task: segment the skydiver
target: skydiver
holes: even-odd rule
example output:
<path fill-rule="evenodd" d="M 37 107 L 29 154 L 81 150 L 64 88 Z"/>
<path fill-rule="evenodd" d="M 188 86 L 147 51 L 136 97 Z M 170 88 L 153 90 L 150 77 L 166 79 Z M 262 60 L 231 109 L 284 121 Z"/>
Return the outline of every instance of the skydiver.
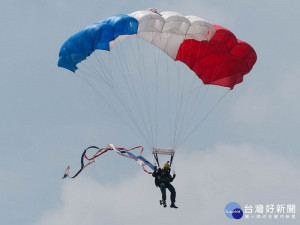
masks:
<path fill-rule="evenodd" d="M 152 174 L 153 177 L 155 177 L 155 185 L 160 188 L 162 195 L 162 200 L 160 200 L 160 204 L 166 207 L 166 188 L 170 191 L 171 195 L 170 194 L 171 203 L 170 207 L 173 208 L 179 208 L 175 205 L 176 193 L 175 189 L 173 186 L 170 182 L 172 182 L 176 176 L 176 174 L 173 174 L 173 176 L 170 175 L 170 166 L 168 162 L 164 164 L 163 169 L 155 167 L 154 166 L 154 171 Z"/>

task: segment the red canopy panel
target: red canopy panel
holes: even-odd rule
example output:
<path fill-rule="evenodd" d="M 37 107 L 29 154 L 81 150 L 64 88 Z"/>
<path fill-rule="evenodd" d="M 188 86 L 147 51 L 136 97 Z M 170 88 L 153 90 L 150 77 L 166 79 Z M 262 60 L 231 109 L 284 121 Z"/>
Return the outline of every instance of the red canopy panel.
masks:
<path fill-rule="evenodd" d="M 247 43 L 237 39 L 232 32 L 218 25 L 214 25 L 216 32 L 210 41 L 198 41 L 191 39 L 185 39 L 179 48 L 176 59 L 186 64 L 190 69 L 194 71 L 204 84 L 209 84 L 222 86 L 232 88 L 243 81 L 243 76 L 250 72 L 257 59 L 256 51 Z"/>

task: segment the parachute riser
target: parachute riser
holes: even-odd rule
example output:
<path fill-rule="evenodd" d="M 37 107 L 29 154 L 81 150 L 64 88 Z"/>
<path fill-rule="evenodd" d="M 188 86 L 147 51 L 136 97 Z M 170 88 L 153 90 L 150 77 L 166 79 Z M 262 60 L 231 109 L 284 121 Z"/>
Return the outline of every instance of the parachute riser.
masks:
<path fill-rule="evenodd" d="M 159 156 L 159 154 L 164 155 L 170 155 L 170 160 L 168 162 L 170 166 L 171 167 L 173 160 L 175 152 L 174 149 L 168 148 L 153 148 L 153 152 L 152 152 L 154 156 L 156 162 L 158 166 L 158 168 L 161 168 L 159 162 L 158 154 Z"/>

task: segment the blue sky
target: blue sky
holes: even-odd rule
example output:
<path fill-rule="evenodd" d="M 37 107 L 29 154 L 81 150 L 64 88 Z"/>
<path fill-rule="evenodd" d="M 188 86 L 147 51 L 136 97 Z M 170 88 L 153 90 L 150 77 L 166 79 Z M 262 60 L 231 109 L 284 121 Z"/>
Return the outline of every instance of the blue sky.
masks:
<path fill-rule="evenodd" d="M 189 224 L 202 222 L 206 224 L 231 223 L 223 213 L 224 206 L 231 201 L 236 201 L 243 205 L 256 203 L 293 204 L 300 206 L 299 189 L 300 101 L 300 76 L 300 52 L 298 24 L 300 17 L 298 11 L 299 5 L 298 1 L 216 1 L 152 1 L 150 5 L 147 1 L 80 1 L 76 0 L 30 1 L 0 1 L 1 50 L 0 115 L 0 146 L 3 159 L 0 168 L 0 198 L 1 224 L 66 224 L 141 224 L 135 221 L 145 220 L 145 224 L 153 224 L 158 218 L 168 224 L 181 224 L 184 220 Z M 177 203 L 181 208 L 175 212 L 168 209 L 164 212 L 157 204 L 160 194 L 151 177 L 144 174 L 138 165 L 113 154 L 108 155 L 89 168 L 76 180 L 60 180 L 64 170 L 69 163 L 74 170 L 79 164 L 79 158 L 83 149 L 91 145 L 105 146 L 110 143 L 126 147 L 139 145 L 141 141 L 110 111 L 94 92 L 72 73 L 57 67 L 58 53 L 62 43 L 74 32 L 94 22 L 119 13 L 127 13 L 152 7 L 162 11 L 177 11 L 184 15 L 197 15 L 213 23 L 221 25 L 233 31 L 237 37 L 250 43 L 257 52 L 258 60 L 251 73 L 245 77 L 245 81 L 228 94 L 218 107 L 205 121 L 178 153 L 175 158 L 177 177 L 174 183 L 178 194 Z M 297 221 L 269 221 L 255 221 L 259 224 L 293 224 Z M 149 150 L 144 156 L 152 158 Z M 136 214 L 136 220 L 132 219 L 131 214 Z"/>

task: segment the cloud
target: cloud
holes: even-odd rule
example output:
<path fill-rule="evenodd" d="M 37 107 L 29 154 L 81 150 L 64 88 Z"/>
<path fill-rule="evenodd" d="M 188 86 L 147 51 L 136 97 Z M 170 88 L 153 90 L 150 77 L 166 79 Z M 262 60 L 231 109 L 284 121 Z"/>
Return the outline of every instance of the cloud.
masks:
<path fill-rule="evenodd" d="M 264 121 L 269 114 L 272 106 L 272 97 L 269 95 L 263 95 L 262 93 L 258 92 L 254 89 L 249 89 L 249 90 L 244 93 L 244 94 L 239 96 L 233 105 L 231 109 L 231 116 L 234 121 L 241 122 L 245 124 L 252 125 L 256 125 Z"/>
<path fill-rule="evenodd" d="M 300 182 L 299 178 L 300 172 L 299 166 L 291 160 L 275 154 L 265 149 L 247 144 L 242 144 L 237 146 L 218 144 L 212 149 L 188 153 L 187 151 L 178 152 L 175 161 L 177 176 L 173 183 L 177 192 L 177 203 L 180 209 L 162 208 L 158 203 L 160 196 L 159 189 L 154 186 L 153 178 L 146 174 L 139 172 L 134 176 L 116 183 L 107 183 L 82 176 L 77 179 L 65 181 L 62 186 L 61 198 L 62 203 L 53 209 L 45 212 L 34 225 L 48 225 L 61 224 L 68 225 L 87 224 L 91 225 L 96 224 L 131 224 L 200 224 L 232 224 L 231 220 L 227 219 L 223 212 L 225 205 L 231 201 L 236 201 L 242 205 L 249 204 L 300 204 L 299 192 Z M 127 176 L 125 171 L 119 171 L 123 176 Z M 242 224 L 248 224 L 245 219 Z M 276 220 L 271 222 L 276 224 Z"/>
<path fill-rule="evenodd" d="M 300 69 L 296 69 L 292 71 L 288 71 L 286 75 L 282 78 L 280 85 L 278 89 L 278 95 L 280 99 L 289 103 L 294 103 L 295 101 L 299 101 L 300 91 L 299 85 L 300 83 L 300 79 L 299 75 Z"/>
<path fill-rule="evenodd" d="M 281 128 L 288 126 L 292 128 L 295 124 L 299 124 L 299 117 L 296 115 L 300 108 L 298 103 L 300 94 L 299 83 L 300 83 L 299 68 L 291 68 L 282 76 L 277 76 L 269 83 L 271 84 L 265 86 L 265 89 L 260 89 L 257 87 L 253 88 L 249 88 L 244 92 L 239 95 L 236 95 L 236 100 L 231 107 L 230 114 L 234 122 L 242 123 L 252 127 L 263 126 L 269 126 L 276 123 L 278 129 L 279 123 L 282 123 Z M 281 118 L 289 118 L 289 120 L 283 119 Z"/>

